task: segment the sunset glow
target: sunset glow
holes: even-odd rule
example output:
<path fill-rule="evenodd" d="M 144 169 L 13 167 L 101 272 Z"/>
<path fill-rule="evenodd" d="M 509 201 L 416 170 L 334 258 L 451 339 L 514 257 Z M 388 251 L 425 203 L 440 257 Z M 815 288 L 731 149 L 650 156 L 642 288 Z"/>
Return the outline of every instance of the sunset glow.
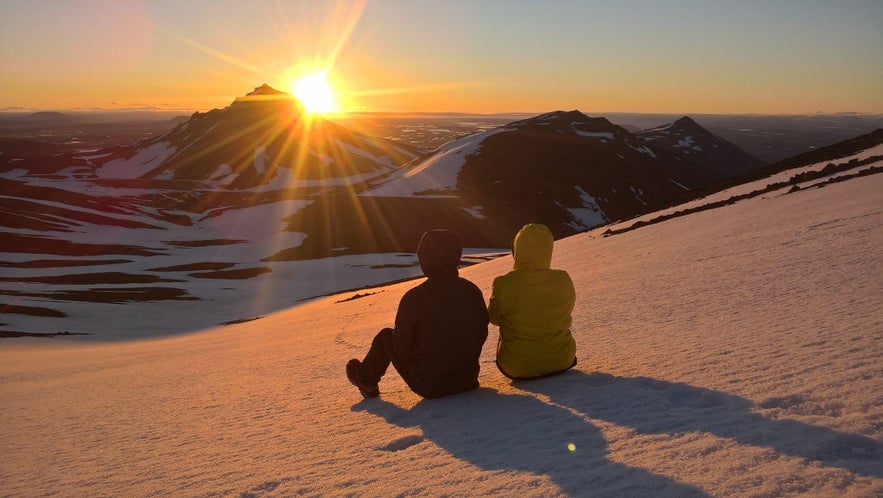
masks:
<path fill-rule="evenodd" d="M 306 75 L 302 77 L 291 85 L 291 94 L 302 103 L 308 113 L 331 113 L 340 111 L 334 92 L 328 82 L 327 72 L 322 71 Z"/>
<path fill-rule="evenodd" d="M 558 109 L 579 109 L 587 112 L 812 114 L 846 112 L 883 113 L 883 76 L 878 58 L 883 42 L 883 3 L 873 0 L 855 0 L 846 10 L 834 2 L 763 2 L 748 10 L 738 2 L 612 2 L 592 1 L 556 3 L 552 9 L 533 1 L 449 1 L 379 2 L 332 0 L 326 2 L 228 1 L 159 2 L 86 0 L 75 2 L 0 2 L 0 110 L 130 109 L 207 110 L 221 107 L 263 82 L 299 97 L 311 112 L 360 111 L 441 112 L 545 112 Z"/>

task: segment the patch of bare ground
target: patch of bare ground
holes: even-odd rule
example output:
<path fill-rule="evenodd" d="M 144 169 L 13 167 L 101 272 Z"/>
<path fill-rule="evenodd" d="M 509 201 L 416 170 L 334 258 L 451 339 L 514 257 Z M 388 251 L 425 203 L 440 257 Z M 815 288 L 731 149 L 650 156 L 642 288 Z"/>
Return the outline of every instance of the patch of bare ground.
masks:
<path fill-rule="evenodd" d="M 142 256 L 152 256 L 166 253 L 135 246 L 112 244 L 98 244 L 80 243 L 39 236 L 24 235 L 4 232 L 0 234 L 0 245 L 5 251 L 32 254 L 54 254 L 68 256 L 99 256 L 111 254 Z"/>
<path fill-rule="evenodd" d="M 235 263 L 221 262 L 204 262 L 200 263 L 195 263 L 172 266 L 151 268 L 150 268 L 145 271 L 170 272 L 182 272 L 193 271 L 216 270 L 221 270 L 235 266 Z"/>
<path fill-rule="evenodd" d="M 8 331 L 0 330 L 0 338 L 32 337 L 47 337 L 64 336 L 87 335 L 93 335 L 86 333 L 73 333 L 68 331 L 47 333 L 19 332 L 21 331 Z"/>
<path fill-rule="evenodd" d="M 224 270 L 208 272 L 192 273 L 188 275 L 195 278 L 214 279 L 246 279 L 255 277 L 261 274 L 267 273 L 273 271 L 269 268 L 263 267 L 257 267 L 253 268 L 248 268 L 232 270 Z"/>
<path fill-rule="evenodd" d="M 248 242 L 246 240 L 232 239 L 211 239 L 209 240 L 201 240 L 179 241 L 165 241 L 165 244 L 180 247 L 201 247 L 240 244 Z"/>
<path fill-rule="evenodd" d="M 8 304 L 0 304 L 0 313 L 8 313 L 35 316 L 53 317 L 62 318 L 68 316 L 64 313 L 50 308 L 31 306 L 27 306 Z"/>
<path fill-rule="evenodd" d="M 335 303 L 339 303 L 351 301 L 362 298 L 372 295 L 376 294 L 376 292 L 369 292 L 365 293 L 358 293 L 351 296 L 347 298 L 335 301 Z M 382 292 L 384 291 L 379 291 Z"/>
<path fill-rule="evenodd" d="M 184 289 L 169 287 L 133 287 L 131 288 L 93 288 L 85 290 L 74 290 L 43 292 L 31 292 L 11 291 L 0 289 L 0 295 L 6 295 L 70 301 L 117 304 L 122 304 L 132 302 L 141 302 L 171 300 L 200 300 L 200 298 L 191 295 Z"/>
<path fill-rule="evenodd" d="M 263 318 L 262 316 L 257 316 L 255 317 L 245 318 L 228 321 L 220 324 L 224 326 L 244 323 L 256 320 Z"/>
<path fill-rule="evenodd" d="M 42 259 L 20 262 L 14 262 L 0 261 L 0 267 L 15 268 L 62 268 L 67 267 L 90 266 L 108 265 L 130 263 L 131 260 L 122 259 L 100 260 L 63 260 Z"/>
<path fill-rule="evenodd" d="M 94 273 L 61 275 L 20 277 L 0 277 L 0 281 L 30 283 L 45 283 L 59 285 L 79 285 L 112 284 L 149 283 L 166 282 L 182 282 L 182 280 L 166 279 L 154 275 L 136 274 L 130 274 L 119 272 L 100 272 Z"/>

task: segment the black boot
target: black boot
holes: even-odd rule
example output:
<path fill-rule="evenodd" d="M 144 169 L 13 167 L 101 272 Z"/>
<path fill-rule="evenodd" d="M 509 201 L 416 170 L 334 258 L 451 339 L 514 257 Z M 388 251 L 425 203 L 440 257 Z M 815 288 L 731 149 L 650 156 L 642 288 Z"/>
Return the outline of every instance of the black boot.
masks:
<path fill-rule="evenodd" d="M 377 397 L 380 395 L 379 388 L 376 384 L 372 386 L 363 384 L 363 383 L 359 374 L 361 366 L 361 362 L 356 359 L 350 359 L 346 365 L 346 375 L 349 382 L 358 388 L 363 397 L 367 399 Z"/>

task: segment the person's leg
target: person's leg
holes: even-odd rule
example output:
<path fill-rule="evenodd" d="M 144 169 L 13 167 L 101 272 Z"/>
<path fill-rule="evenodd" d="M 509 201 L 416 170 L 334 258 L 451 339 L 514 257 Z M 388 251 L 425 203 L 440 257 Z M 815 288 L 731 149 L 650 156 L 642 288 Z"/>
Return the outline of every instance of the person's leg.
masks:
<path fill-rule="evenodd" d="M 393 339 L 394 329 L 384 329 L 374 341 L 379 341 L 378 349 L 382 347 L 388 359 L 387 366 L 391 363 L 400 376 L 412 391 L 425 397 L 418 385 L 414 383 L 413 378 L 410 374 L 408 366 L 396 353 Z M 372 350 L 374 348 L 372 343 Z"/>
<path fill-rule="evenodd" d="M 394 351 L 392 348 L 392 339 L 393 329 L 389 328 L 383 328 L 375 337 L 370 348 L 362 362 L 359 371 L 359 378 L 362 383 L 369 386 L 376 386 L 382 377 L 386 372 L 391 361 Z"/>
<path fill-rule="evenodd" d="M 533 377 L 515 377 L 510 375 L 504 371 L 498 362 L 496 363 L 499 370 L 503 375 L 510 379 L 514 381 L 525 380 L 531 380 L 549 377 L 561 374 L 571 369 L 576 366 L 577 362 L 575 357 L 572 363 L 569 367 L 564 369 L 549 373 Z"/>
<path fill-rule="evenodd" d="M 351 359 L 347 366 L 347 374 L 351 383 L 357 386 L 366 398 L 373 397 L 379 395 L 378 383 L 385 374 L 391 363 L 411 390 L 420 395 L 426 397 L 419 385 L 415 384 L 405 364 L 396 356 L 393 341 L 394 330 L 390 328 L 384 328 L 375 337 L 369 350 L 364 359 L 360 362 L 356 359 Z"/>

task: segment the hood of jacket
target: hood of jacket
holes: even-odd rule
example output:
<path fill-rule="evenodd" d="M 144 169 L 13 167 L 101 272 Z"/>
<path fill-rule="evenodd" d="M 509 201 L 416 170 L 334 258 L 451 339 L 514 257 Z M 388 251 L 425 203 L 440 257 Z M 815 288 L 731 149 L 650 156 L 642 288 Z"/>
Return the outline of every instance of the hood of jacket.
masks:
<path fill-rule="evenodd" d="M 545 270 L 550 269 L 554 239 L 550 231 L 546 226 L 541 224 L 531 223 L 523 227 L 516 235 L 513 246 L 514 269 L 518 270 L 533 271 Z"/>
<path fill-rule="evenodd" d="M 425 231 L 418 245 L 417 254 L 424 275 L 428 277 L 449 277 L 458 275 L 458 267 L 462 252 L 462 244 L 459 234 L 453 230 L 443 229 Z"/>

